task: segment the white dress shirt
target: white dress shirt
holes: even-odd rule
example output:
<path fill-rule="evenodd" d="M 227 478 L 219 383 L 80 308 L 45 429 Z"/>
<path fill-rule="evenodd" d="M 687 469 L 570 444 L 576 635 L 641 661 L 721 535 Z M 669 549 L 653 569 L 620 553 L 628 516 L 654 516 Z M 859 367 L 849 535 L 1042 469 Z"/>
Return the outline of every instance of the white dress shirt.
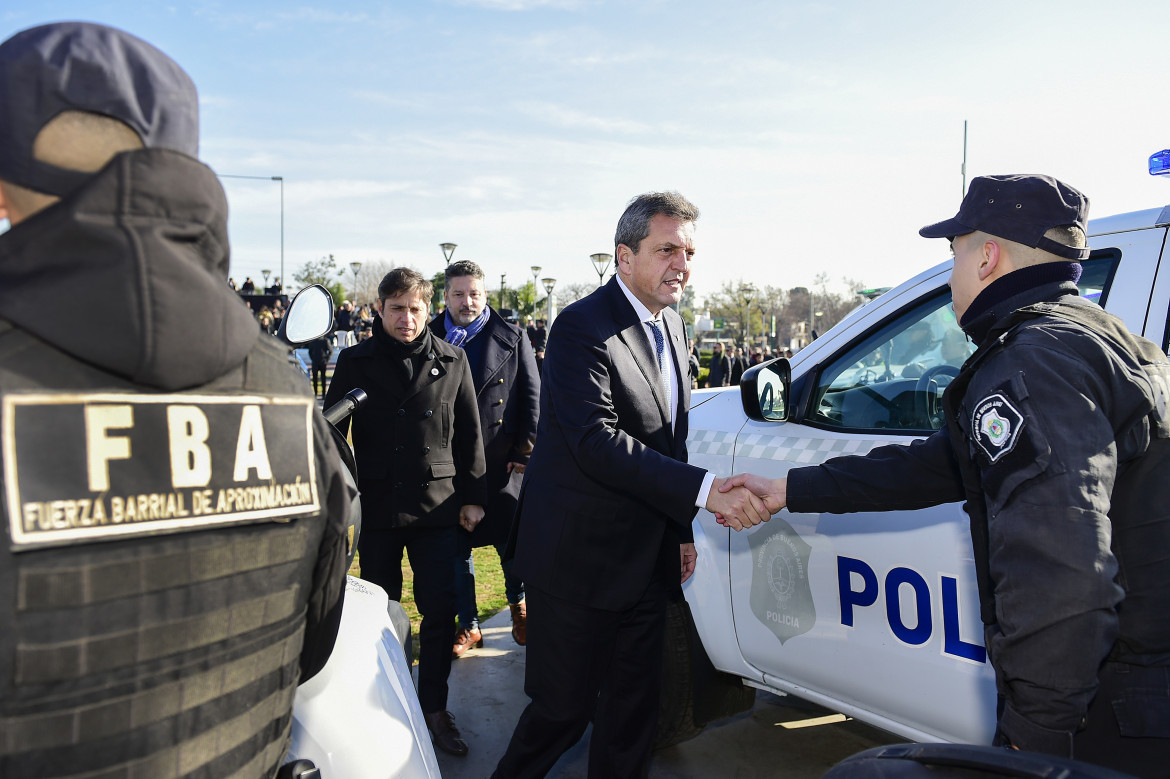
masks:
<path fill-rule="evenodd" d="M 644 333 L 654 354 L 658 353 L 650 323 L 654 322 L 662 332 L 664 339 L 664 359 L 669 375 L 669 396 L 667 400 L 668 419 L 674 431 L 678 379 L 676 363 L 670 338 L 660 312 L 657 317 L 626 287 L 619 273 L 617 277 L 618 285 L 634 309 L 642 323 Z M 705 508 L 715 475 L 708 471 L 705 475 L 694 504 L 700 508 Z"/>

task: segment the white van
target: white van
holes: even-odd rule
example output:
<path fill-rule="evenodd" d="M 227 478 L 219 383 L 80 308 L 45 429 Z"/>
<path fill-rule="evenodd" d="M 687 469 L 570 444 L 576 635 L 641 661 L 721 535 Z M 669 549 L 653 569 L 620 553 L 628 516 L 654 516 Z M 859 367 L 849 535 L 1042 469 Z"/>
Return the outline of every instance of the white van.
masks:
<path fill-rule="evenodd" d="M 699 567 L 683 589 L 699 637 L 713 668 L 752 687 L 802 697 L 910 740 L 990 743 L 995 724 L 995 686 L 983 643 L 967 516 L 957 503 L 918 511 L 826 515 L 781 512 L 763 525 L 737 534 L 719 525 L 708 511 L 700 511 L 694 525 Z M 792 358 L 790 391 L 784 398 L 776 365 L 757 366 L 757 379 L 736 387 L 693 392 L 688 445 L 691 462 L 723 476 L 747 471 L 772 477 L 843 454 L 861 454 L 887 443 L 908 443 L 941 427 L 941 393 L 973 347 L 959 337 L 947 285 L 951 262 L 944 262 L 877 298 Z M 1092 256 L 1084 264 L 1081 293 L 1122 318 L 1130 330 L 1166 347 L 1170 308 L 1170 253 L 1166 249 L 1169 206 L 1090 222 Z M 711 707 L 712 695 L 692 689 L 692 674 L 672 672 L 662 710 L 681 707 L 697 691 L 690 727 L 728 713 L 726 700 L 750 704 L 750 697 L 732 695 Z"/>

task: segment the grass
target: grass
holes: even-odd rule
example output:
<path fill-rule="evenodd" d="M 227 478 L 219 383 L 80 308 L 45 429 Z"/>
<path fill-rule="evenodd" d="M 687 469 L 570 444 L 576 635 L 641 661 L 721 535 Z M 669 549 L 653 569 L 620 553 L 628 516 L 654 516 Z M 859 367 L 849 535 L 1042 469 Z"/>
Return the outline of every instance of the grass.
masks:
<path fill-rule="evenodd" d="M 508 605 L 504 592 L 504 578 L 499 558 L 493 546 L 474 548 L 473 557 L 475 572 L 475 586 L 478 617 L 481 623 Z M 416 607 L 413 592 L 413 573 L 404 553 L 402 562 L 403 578 L 402 604 L 411 621 L 413 633 L 417 636 L 421 619 Z M 360 556 L 356 556 L 349 572 L 352 576 L 360 576 Z M 415 659 L 417 663 L 418 641 L 414 642 Z"/>

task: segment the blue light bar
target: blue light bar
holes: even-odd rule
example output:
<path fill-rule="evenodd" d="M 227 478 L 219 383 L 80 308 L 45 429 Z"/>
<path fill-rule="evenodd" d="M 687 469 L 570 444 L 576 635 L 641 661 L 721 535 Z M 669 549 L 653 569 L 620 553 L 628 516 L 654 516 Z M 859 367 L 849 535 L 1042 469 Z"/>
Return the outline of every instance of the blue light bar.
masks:
<path fill-rule="evenodd" d="M 1170 175 L 1170 148 L 1156 153 L 1150 156 L 1149 161 L 1149 171 L 1150 175 Z"/>

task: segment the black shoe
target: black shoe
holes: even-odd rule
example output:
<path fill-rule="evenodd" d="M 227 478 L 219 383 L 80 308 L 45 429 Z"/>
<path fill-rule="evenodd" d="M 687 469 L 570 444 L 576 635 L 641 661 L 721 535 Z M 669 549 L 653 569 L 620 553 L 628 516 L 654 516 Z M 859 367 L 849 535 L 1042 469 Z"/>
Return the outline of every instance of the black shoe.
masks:
<path fill-rule="evenodd" d="M 431 734 L 434 745 L 443 751 L 453 755 L 462 757 L 468 755 L 468 747 L 455 725 L 453 716 L 449 711 L 441 710 L 435 712 L 424 714 L 424 719 Z"/>

